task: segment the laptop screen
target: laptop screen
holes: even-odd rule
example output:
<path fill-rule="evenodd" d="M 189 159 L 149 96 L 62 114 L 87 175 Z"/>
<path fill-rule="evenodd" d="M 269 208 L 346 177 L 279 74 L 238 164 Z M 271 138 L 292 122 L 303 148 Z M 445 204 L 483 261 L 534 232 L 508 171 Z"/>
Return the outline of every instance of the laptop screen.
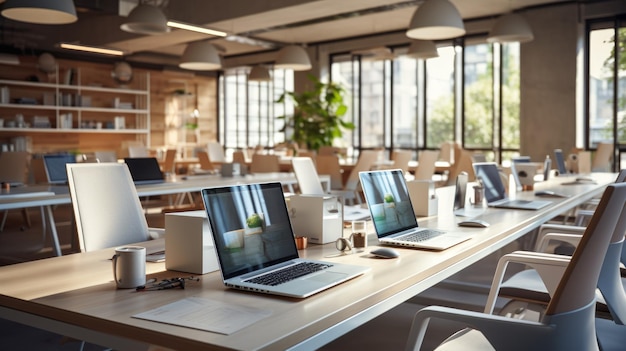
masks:
<path fill-rule="evenodd" d="M 561 149 L 555 149 L 554 151 L 555 157 L 555 161 L 557 166 L 558 174 L 562 175 L 567 174 L 567 171 L 564 157 L 563 152 Z"/>
<path fill-rule="evenodd" d="M 265 183 L 202 189 L 202 196 L 218 256 L 223 277 L 227 279 L 293 259 L 299 258 L 281 184 L 277 183 Z"/>
<path fill-rule="evenodd" d="M 457 210 L 465 208 L 466 191 L 467 187 L 468 175 L 466 172 L 460 172 L 457 176 L 456 180 L 455 191 L 453 210 Z"/>
<path fill-rule="evenodd" d="M 360 172 L 359 175 L 362 187 L 378 237 L 384 237 L 410 229 L 416 228 L 418 225 L 408 191 L 403 172 L 400 170 L 383 170 L 379 171 Z"/>
<path fill-rule="evenodd" d="M 49 155 L 43 155 L 44 165 L 48 182 L 52 184 L 64 184 L 68 182 L 68 178 L 67 174 L 66 165 L 68 163 L 75 163 L 76 159 L 74 155 L 68 154 L 51 154 Z"/>
<path fill-rule="evenodd" d="M 484 187 L 485 198 L 489 204 L 490 203 L 506 198 L 505 188 L 500 176 L 496 163 L 492 162 L 487 162 L 483 163 L 474 163 L 473 165 L 476 176 L 482 183 Z"/>
<path fill-rule="evenodd" d="M 124 160 L 128 167 L 134 182 L 137 183 L 156 183 L 164 181 L 163 173 L 161 172 L 159 164 L 157 159 L 153 157 L 139 157 L 137 158 L 125 158 Z"/>

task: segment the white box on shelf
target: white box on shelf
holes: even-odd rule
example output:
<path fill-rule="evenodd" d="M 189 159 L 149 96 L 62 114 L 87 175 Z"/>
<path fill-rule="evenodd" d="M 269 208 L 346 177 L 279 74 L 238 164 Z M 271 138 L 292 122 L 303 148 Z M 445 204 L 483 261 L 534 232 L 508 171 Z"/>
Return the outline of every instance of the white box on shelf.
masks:
<path fill-rule="evenodd" d="M 432 216 L 437 215 L 438 209 L 438 200 L 435 193 L 435 185 L 433 181 L 427 180 L 413 180 L 407 182 L 407 186 L 414 211 L 415 216 Z"/>
<path fill-rule="evenodd" d="M 296 236 L 303 236 L 308 238 L 308 242 L 315 244 L 325 244 L 335 241 L 343 235 L 343 205 L 337 196 L 321 195 L 292 195 L 288 201 L 289 211 L 293 229 Z"/>
<path fill-rule="evenodd" d="M 125 117 L 123 116 L 116 116 L 114 120 L 114 128 L 117 129 L 125 129 Z"/>
<path fill-rule="evenodd" d="M 167 270 L 173 270 L 195 274 L 204 274 L 218 270 L 219 267 L 213 241 L 205 211 L 192 211 L 169 213 L 165 215 L 165 252 L 166 258 L 165 262 Z"/>

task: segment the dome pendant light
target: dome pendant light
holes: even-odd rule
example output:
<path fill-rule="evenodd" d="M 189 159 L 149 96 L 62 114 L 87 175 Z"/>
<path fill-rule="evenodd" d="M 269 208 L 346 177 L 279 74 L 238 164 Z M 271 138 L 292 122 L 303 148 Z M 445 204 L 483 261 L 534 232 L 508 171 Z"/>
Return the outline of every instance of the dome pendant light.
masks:
<path fill-rule="evenodd" d="M 287 46 L 279 50 L 277 58 L 273 68 L 284 69 L 290 69 L 296 71 L 301 71 L 310 70 L 312 66 L 308 55 L 304 48 L 294 45 L 290 45 L 292 46 Z"/>
<path fill-rule="evenodd" d="M 455 38 L 465 34 L 465 30 L 462 18 L 455 6 L 448 0 L 426 0 L 423 4 L 418 7 L 413 16 L 406 34 L 409 38 L 427 40 L 438 40 Z"/>
<path fill-rule="evenodd" d="M 18 21 L 39 24 L 69 24 L 78 20 L 73 0 L 7 0 L 2 7 L 2 15 L 7 18 Z"/>
<path fill-rule="evenodd" d="M 167 19 L 161 10 L 161 9 L 155 6 L 147 4 L 139 4 L 130 12 L 125 22 L 119 27 L 124 31 L 137 34 L 142 34 L 153 35 L 166 33 L 170 31 L 170 29 L 167 25 Z"/>
<path fill-rule="evenodd" d="M 513 13 L 503 15 L 498 18 L 493 26 L 487 39 L 488 42 L 495 43 L 519 42 L 521 43 L 531 41 L 535 38 L 531 28 L 527 21 L 521 15 Z"/>
<path fill-rule="evenodd" d="M 213 70 L 219 70 L 222 66 L 219 54 L 215 46 L 205 41 L 201 41 L 199 42 L 195 42 L 188 44 L 182 56 L 179 66 L 184 69 L 204 71 Z"/>
<path fill-rule="evenodd" d="M 409 47 L 406 56 L 408 56 L 417 59 L 426 59 L 439 57 L 438 51 L 434 42 L 430 40 L 414 40 Z"/>
<path fill-rule="evenodd" d="M 269 71 L 266 67 L 262 66 L 253 66 L 248 75 L 248 81 L 266 82 L 271 80 L 270 72 Z"/>

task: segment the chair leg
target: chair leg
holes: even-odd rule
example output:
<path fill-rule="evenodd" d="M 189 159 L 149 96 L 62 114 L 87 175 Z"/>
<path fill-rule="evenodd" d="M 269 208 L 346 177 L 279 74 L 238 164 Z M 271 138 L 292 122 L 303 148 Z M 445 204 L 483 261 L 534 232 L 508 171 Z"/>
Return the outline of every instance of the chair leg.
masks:
<path fill-rule="evenodd" d="M 0 232 L 2 232 L 4 228 L 8 214 L 8 210 L 5 210 L 3 216 L 3 218 L 0 224 Z"/>

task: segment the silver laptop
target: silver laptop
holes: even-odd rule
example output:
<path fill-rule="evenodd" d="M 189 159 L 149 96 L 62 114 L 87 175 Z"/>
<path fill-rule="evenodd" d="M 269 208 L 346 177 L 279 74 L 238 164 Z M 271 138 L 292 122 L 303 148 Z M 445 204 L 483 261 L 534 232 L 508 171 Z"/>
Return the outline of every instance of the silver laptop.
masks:
<path fill-rule="evenodd" d="M 165 181 L 164 177 L 157 159 L 153 157 L 135 157 L 133 158 L 124 158 L 124 161 L 127 165 L 134 183 L 137 185 L 146 184 L 151 184 L 164 183 Z"/>
<path fill-rule="evenodd" d="M 48 184 L 68 184 L 68 177 L 67 173 L 66 164 L 76 162 L 76 156 L 69 154 L 45 154 L 43 156 L 44 168 L 46 173 Z"/>
<path fill-rule="evenodd" d="M 514 209 L 537 210 L 549 205 L 553 202 L 549 201 L 539 200 L 512 200 L 507 197 L 505 187 L 500 176 L 499 171 L 495 162 L 486 162 L 482 163 L 473 163 L 474 170 L 477 178 L 481 181 L 485 189 L 485 198 L 490 207 Z"/>
<path fill-rule="evenodd" d="M 387 170 L 360 172 L 359 176 L 361 184 L 375 229 L 380 243 L 388 245 L 430 249 L 435 250 L 443 250 L 469 239 L 470 236 L 459 233 L 450 233 L 443 231 L 419 227 L 416 219 L 406 183 L 402 170 Z"/>
<path fill-rule="evenodd" d="M 299 258 L 294 236 L 283 193 L 282 186 L 279 182 L 270 183 L 241 185 L 202 189 L 201 193 L 212 233 L 224 283 L 228 287 L 249 291 L 300 298 L 305 298 L 365 273 L 370 268 L 325 261 L 319 261 Z"/>

